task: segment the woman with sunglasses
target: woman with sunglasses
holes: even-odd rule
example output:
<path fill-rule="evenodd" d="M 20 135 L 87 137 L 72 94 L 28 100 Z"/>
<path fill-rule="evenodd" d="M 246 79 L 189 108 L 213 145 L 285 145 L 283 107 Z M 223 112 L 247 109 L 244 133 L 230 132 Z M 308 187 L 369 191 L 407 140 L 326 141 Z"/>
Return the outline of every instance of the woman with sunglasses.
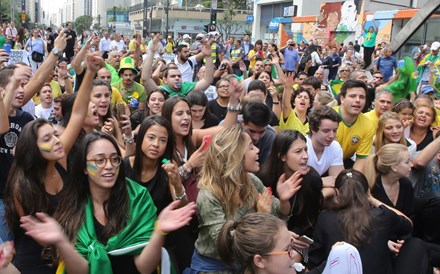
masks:
<path fill-rule="evenodd" d="M 77 94 L 70 120 L 63 132 L 60 136 L 56 129 L 47 121 L 43 119 L 34 120 L 25 126 L 18 140 L 15 150 L 15 157 L 6 186 L 5 193 L 6 216 L 8 224 L 15 237 L 16 255 L 13 264 L 23 273 L 55 273 L 56 269 L 50 266 L 50 260 L 41 257 L 42 248 L 38 242 L 29 237 L 20 226 L 20 218 L 26 215 L 33 215 L 37 212 L 44 212 L 52 216 L 67 184 L 68 175 L 67 171 L 68 163 L 67 157 L 77 139 L 85 120 L 88 109 L 93 77 L 104 61 L 99 57 L 91 55 L 88 58 L 88 68 L 81 86 Z"/>
<path fill-rule="evenodd" d="M 231 265 L 235 266 L 239 273 L 258 274 L 293 274 L 302 271 L 304 267 L 296 261 L 301 255 L 301 251 L 293 247 L 292 234 L 288 231 L 284 222 L 278 218 L 268 214 L 256 213 L 252 213 L 235 222 L 231 220 L 227 221 L 222 228 L 219 235 L 218 248 L 219 254 L 223 261 Z M 336 273 L 341 274 L 362 273 L 362 264 L 357 249 L 347 243 L 340 242 L 335 244 L 330 253 L 327 265 L 324 270 L 315 269 L 307 273 Z"/>
<path fill-rule="evenodd" d="M 26 216 L 21 218 L 21 226 L 31 238 L 47 246 L 51 246 L 56 250 L 48 250 L 55 258 L 59 257 L 61 261 L 58 271 L 64 270 L 68 273 L 152 273 L 156 268 L 161 256 L 161 249 L 166 234 L 183 226 L 189 222 L 196 206 L 191 204 L 175 210 L 181 201 L 174 202 L 167 206 L 156 218 L 156 209 L 147 190 L 135 182 L 125 178 L 125 172 L 120 167 L 122 160 L 121 152 L 114 138 L 107 134 L 100 132 L 94 132 L 85 136 L 73 164 L 74 168 L 69 177 L 70 181 L 66 190 L 62 195 L 54 219 L 43 213 L 36 213 L 34 217 Z"/>

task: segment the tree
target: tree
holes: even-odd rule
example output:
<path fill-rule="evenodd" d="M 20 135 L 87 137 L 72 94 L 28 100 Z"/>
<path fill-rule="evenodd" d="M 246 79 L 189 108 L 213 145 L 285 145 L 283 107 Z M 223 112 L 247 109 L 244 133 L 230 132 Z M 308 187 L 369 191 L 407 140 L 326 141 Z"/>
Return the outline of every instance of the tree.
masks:
<path fill-rule="evenodd" d="M 243 31 L 243 27 L 238 22 L 233 20 L 237 13 L 236 10 L 241 9 L 246 6 L 246 1 L 244 0 L 231 0 L 223 4 L 227 6 L 229 8 L 223 13 L 223 17 L 218 23 L 217 28 L 218 30 L 222 35 L 225 40 L 232 34 L 242 33 Z M 225 2 L 227 1 L 222 1 Z"/>
<path fill-rule="evenodd" d="M 77 18 L 74 23 L 76 31 L 77 31 L 78 35 L 81 35 L 82 32 L 86 30 L 89 30 L 93 22 L 93 17 L 88 15 L 84 15 Z"/>

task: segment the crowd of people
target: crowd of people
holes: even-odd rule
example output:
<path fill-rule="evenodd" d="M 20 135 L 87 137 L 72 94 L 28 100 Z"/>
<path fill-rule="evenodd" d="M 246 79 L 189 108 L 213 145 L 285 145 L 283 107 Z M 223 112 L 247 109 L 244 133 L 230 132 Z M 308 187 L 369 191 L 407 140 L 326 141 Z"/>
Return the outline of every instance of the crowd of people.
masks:
<path fill-rule="evenodd" d="M 440 75 L 439 42 L 421 46 L 408 58 L 397 60 L 385 42 L 376 44 L 377 27 L 374 21 L 365 29 L 363 43 L 340 44 L 315 40 L 297 43 L 290 39 L 283 45 L 258 40 L 253 44 L 250 36 L 232 37 L 224 43 L 218 33 L 198 34 L 193 41 L 189 34 L 175 39 L 158 33 L 146 38 L 136 33 L 130 40 L 120 34 L 76 33 L 71 22 L 50 37 L 37 28 L 24 44 L 11 31 L 12 23 L 6 26 L 6 42 L 30 51 L 29 62 L 7 63 L 8 51 L 0 50 L 0 249 L 0 267 L 25 273 L 295 273 L 438 273 L 440 265 L 440 232 L 437 225 L 440 214 Z"/>

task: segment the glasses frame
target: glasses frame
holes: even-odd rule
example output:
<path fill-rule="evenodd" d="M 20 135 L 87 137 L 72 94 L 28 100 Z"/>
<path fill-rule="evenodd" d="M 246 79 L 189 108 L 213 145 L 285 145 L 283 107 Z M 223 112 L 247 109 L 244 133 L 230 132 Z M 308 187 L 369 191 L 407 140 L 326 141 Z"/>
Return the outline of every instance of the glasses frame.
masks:
<path fill-rule="evenodd" d="M 117 167 L 121 165 L 122 163 L 122 157 L 119 155 L 114 155 L 116 156 L 105 157 L 97 159 L 86 159 L 87 162 L 94 162 L 97 167 L 101 168 L 105 168 L 107 165 L 107 161 L 110 161 L 110 163 L 113 167 Z M 113 158 L 117 158 L 119 159 L 119 163 L 118 164 L 114 164 L 111 159 Z M 103 164 L 98 164 L 97 161 L 101 161 L 99 160 L 104 160 Z"/>

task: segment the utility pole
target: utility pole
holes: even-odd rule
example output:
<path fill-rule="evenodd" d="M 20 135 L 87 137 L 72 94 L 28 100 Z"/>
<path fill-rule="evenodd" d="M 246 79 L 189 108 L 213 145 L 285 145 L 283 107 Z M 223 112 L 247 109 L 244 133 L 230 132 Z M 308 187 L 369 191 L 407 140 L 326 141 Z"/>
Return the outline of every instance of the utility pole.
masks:
<path fill-rule="evenodd" d="M 143 29 L 142 35 L 144 38 L 147 37 L 147 33 L 148 17 L 148 0 L 144 0 L 143 3 L 143 24 L 142 31 Z"/>
<path fill-rule="evenodd" d="M 169 0 L 166 0 L 166 5 L 165 9 L 166 17 L 166 32 L 165 30 L 166 34 L 165 37 L 168 37 L 169 21 L 169 7 L 170 5 Z"/>

